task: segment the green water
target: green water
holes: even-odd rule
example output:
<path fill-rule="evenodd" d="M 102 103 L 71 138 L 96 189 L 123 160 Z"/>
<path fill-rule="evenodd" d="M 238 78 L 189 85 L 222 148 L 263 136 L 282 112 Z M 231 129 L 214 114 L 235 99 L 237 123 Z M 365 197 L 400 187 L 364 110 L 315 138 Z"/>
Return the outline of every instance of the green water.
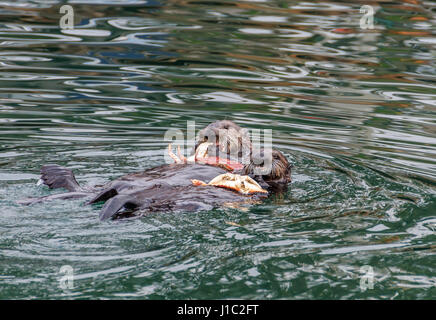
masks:
<path fill-rule="evenodd" d="M 133 299 L 357 299 L 434 299 L 436 295 L 435 255 L 436 241 L 436 63 L 435 8 L 425 1 L 395 1 L 371 2 L 375 10 L 374 29 L 360 29 L 360 3 L 257 0 L 239 1 L 70 1 L 75 13 L 75 30 L 59 29 L 59 5 L 52 1 L 5 1 L 0 6 L 0 299 Z M 289 192 L 245 209 L 219 208 L 209 212 L 178 214 L 157 214 L 122 221 L 98 222 L 99 207 L 84 206 L 82 200 L 45 202 L 30 207 L 18 205 L 16 200 L 59 192 L 36 186 L 41 165 L 50 162 L 73 168 L 80 184 L 98 185 L 124 174 L 164 164 L 164 132 L 170 128 L 186 130 L 186 121 L 195 121 L 197 130 L 217 119 L 232 119 L 245 128 L 273 130 L 273 143 L 294 165 Z M 66 264 L 72 267 L 74 278 L 73 288 L 62 290 L 60 268 Z M 373 272 L 372 289 L 367 272 L 370 267 Z"/>

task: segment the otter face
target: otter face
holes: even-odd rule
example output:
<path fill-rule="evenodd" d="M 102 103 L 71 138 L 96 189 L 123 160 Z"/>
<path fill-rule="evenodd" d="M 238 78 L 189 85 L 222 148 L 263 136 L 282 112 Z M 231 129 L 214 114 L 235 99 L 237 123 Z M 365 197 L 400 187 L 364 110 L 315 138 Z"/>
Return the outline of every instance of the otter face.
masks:
<path fill-rule="evenodd" d="M 251 176 L 254 179 L 263 187 L 277 188 L 281 189 L 286 186 L 291 180 L 291 170 L 292 166 L 280 151 L 272 149 L 260 149 L 260 150 L 251 154 L 250 163 L 243 167 L 242 174 Z"/>
<path fill-rule="evenodd" d="M 201 144 L 205 142 L 211 142 L 215 148 L 214 150 L 209 150 L 208 154 L 212 156 L 219 156 L 222 158 L 240 158 L 246 155 L 247 159 L 251 149 L 251 144 L 248 131 L 242 128 L 230 120 L 219 120 L 221 121 L 216 121 L 210 124 L 199 132 L 199 137 L 196 144 L 195 149 Z"/>
<path fill-rule="evenodd" d="M 280 151 L 272 149 L 261 149 L 257 151 L 252 150 L 252 146 L 248 132 L 230 120 L 221 120 L 212 123 L 200 131 L 195 148 L 196 150 L 202 143 L 211 142 L 208 152 L 208 156 L 218 156 L 221 158 L 236 159 L 241 163 L 246 164 L 242 171 L 242 175 L 248 175 L 259 183 L 262 187 L 283 190 L 291 180 L 291 166 L 284 155 Z"/>

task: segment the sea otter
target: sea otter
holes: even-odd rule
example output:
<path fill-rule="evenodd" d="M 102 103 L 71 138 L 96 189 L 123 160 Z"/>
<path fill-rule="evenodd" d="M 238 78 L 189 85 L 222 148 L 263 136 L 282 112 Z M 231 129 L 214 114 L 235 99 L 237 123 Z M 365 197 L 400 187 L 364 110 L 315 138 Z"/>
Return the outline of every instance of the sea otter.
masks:
<path fill-rule="evenodd" d="M 195 148 L 195 154 L 189 159 L 172 154 L 176 163 L 168 165 L 164 165 L 141 172 L 125 175 L 101 187 L 83 187 L 79 185 L 70 169 L 55 165 L 46 165 L 41 168 L 41 183 L 47 185 L 50 189 L 63 188 L 70 192 L 21 201 L 22 204 L 31 204 L 47 200 L 92 197 L 86 204 L 105 202 L 99 214 L 101 220 L 134 215 L 139 212 L 168 211 L 191 211 L 208 210 L 224 204 L 251 202 L 267 197 L 269 193 L 284 189 L 291 180 L 291 167 L 285 156 L 278 150 L 263 149 L 256 152 L 252 150 L 251 144 L 245 131 L 231 121 L 223 120 L 212 123 L 201 131 Z M 264 174 L 258 170 L 264 163 L 265 155 L 269 152 L 272 159 L 270 171 Z M 249 161 L 245 166 L 239 161 L 244 153 L 248 151 Z M 236 154 L 236 159 L 231 157 Z"/>

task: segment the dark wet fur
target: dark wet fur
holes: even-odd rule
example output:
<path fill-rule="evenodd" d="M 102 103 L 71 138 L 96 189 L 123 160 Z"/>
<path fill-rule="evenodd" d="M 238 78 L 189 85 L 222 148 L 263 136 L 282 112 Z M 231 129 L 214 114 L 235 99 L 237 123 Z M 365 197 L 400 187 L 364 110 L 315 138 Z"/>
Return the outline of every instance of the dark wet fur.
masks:
<path fill-rule="evenodd" d="M 192 211 L 209 210 L 216 206 L 228 203 L 250 201 L 250 197 L 225 189 L 208 186 L 193 186 L 190 179 L 196 179 L 208 182 L 218 175 L 227 172 L 220 168 L 206 165 L 190 164 L 172 164 L 150 169 L 144 172 L 131 174 L 122 177 L 109 184 L 102 191 L 89 201 L 90 204 L 99 202 L 106 201 L 100 213 L 100 218 L 104 220 L 111 217 L 122 209 L 132 210 L 155 211 Z"/>
<path fill-rule="evenodd" d="M 82 189 L 77 182 L 71 170 L 61 166 L 54 164 L 50 164 L 48 165 L 44 165 L 41 169 L 41 178 L 44 182 L 50 189 L 63 188 L 71 192 L 78 191 Z"/>
<path fill-rule="evenodd" d="M 143 212 L 191 211 L 209 210 L 215 207 L 227 204 L 239 204 L 265 198 L 265 194 L 244 195 L 227 189 L 210 186 L 192 186 L 191 178 L 208 182 L 217 176 L 226 172 L 223 168 L 213 166 L 196 164 L 172 164 L 157 167 L 138 173 L 134 173 L 123 176 L 99 188 L 89 188 L 85 189 L 79 186 L 71 170 L 57 165 L 46 165 L 41 168 L 41 178 L 50 189 L 61 188 L 68 189 L 68 193 L 52 195 L 44 197 L 24 200 L 20 204 L 32 204 L 48 200 L 63 199 L 91 198 L 86 204 L 104 203 L 100 213 L 101 220 L 123 216 L 133 216 L 137 210 Z M 252 161 L 258 159 L 262 154 L 251 154 L 251 163 L 238 173 L 251 175 L 264 187 L 274 192 L 278 190 L 283 191 L 290 180 L 290 167 L 285 157 L 278 150 L 273 150 L 272 170 L 270 174 L 261 176 L 252 175 L 256 164 Z M 225 120 L 215 122 L 202 130 L 203 135 L 210 130 L 224 129 L 224 131 L 216 131 L 222 134 L 231 134 L 242 129 L 232 122 Z"/>
<path fill-rule="evenodd" d="M 227 172 L 220 168 L 212 166 L 195 164 L 172 164 L 150 169 L 143 172 L 130 174 L 121 177 L 96 190 L 92 193 L 88 192 L 71 192 L 21 201 L 20 204 L 33 204 L 48 200 L 92 197 L 86 204 L 104 203 L 100 213 L 100 219 L 104 220 L 122 215 L 130 215 L 135 211 L 141 210 L 143 213 L 161 211 L 195 211 L 208 210 L 227 203 L 235 203 L 252 202 L 265 196 L 264 195 L 246 196 L 230 190 L 209 186 L 196 186 L 192 185 L 191 179 L 196 179 L 208 182 L 218 175 Z"/>

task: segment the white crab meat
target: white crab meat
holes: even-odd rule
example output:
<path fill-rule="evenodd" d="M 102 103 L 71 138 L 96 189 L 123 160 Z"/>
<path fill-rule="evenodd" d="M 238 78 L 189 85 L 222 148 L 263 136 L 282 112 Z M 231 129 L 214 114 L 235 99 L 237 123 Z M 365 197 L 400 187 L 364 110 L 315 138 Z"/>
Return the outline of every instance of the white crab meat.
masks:
<path fill-rule="evenodd" d="M 195 152 L 195 154 L 187 158 L 182 155 L 180 150 L 180 146 L 177 147 L 178 156 L 172 152 L 172 145 L 171 142 L 168 146 L 168 153 L 171 158 L 176 162 L 174 163 L 195 163 L 197 159 L 206 158 L 208 154 L 208 147 L 214 143 L 208 142 L 204 142 L 198 146 Z"/>
<path fill-rule="evenodd" d="M 248 176 L 242 176 L 238 174 L 226 173 L 217 176 L 208 183 L 194 179 L 190 181 L 197 186 L 204 186 L 206 185 L 220 187 L 231 189 L 239 192 L 243 194 L 260 193 L 267 193 L 267 191 L 262 188 L 257 182 Z"/>

